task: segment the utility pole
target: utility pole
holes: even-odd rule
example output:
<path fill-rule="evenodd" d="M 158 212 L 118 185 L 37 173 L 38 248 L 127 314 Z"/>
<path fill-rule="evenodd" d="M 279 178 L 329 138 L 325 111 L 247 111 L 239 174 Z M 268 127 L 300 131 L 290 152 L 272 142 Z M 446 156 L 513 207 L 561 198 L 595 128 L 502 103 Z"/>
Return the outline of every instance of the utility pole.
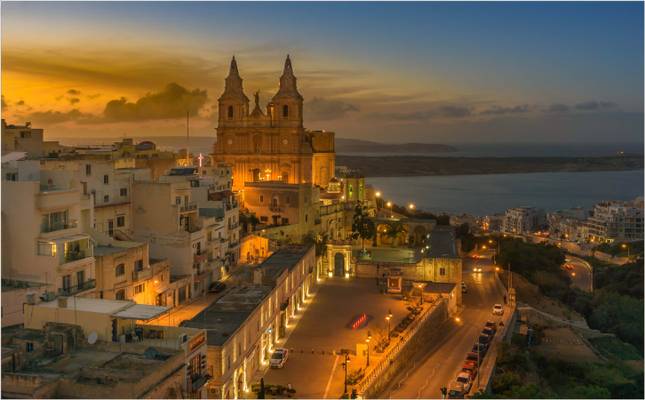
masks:
<path fill-rule="evenodd" d="M 189 148 L 190 144 L 189 135 L 189 111 L 187 111 L 186 116 L 187 119 L 186 126 L 187 143 L 186 150 L 186 165 L 189 166 L 190 166 L 190 158 L 189 153 L 190 155 Z"/>
<path fill-rule="evenodd" d="M 346 350 L 344 354 L 345 360 L 343 364 L 344 370 L 344 388 L 343 397 L 344 399 L 347 395 L 347 374 L 349 359 L 349 355 L 347 351 Z"/>

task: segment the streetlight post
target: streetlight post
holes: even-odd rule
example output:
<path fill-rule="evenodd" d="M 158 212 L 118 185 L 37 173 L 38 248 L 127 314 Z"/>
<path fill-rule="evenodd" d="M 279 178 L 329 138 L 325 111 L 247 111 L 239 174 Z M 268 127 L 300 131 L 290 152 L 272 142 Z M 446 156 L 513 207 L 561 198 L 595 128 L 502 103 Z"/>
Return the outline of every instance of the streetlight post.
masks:
<path fill-rule="evenodd" d="M 622 248 L 627 250 L 627 256 L 629 260 L 630 258 L 630 246 L 628 244 L 624 243 L 621 246 Z"/>
<path fill-rule="evenodd" d="M 388 331 L 387 329 L 388 334 L 387 339 L 389 345 L 390 339 L 390 322 L 393 316 L 390 309 L 389 311 L 388 309 L 388 314 L 386 317 L 387 324 L 388 326 Z"/>
<path fill-rule="evenodd" d="M 393 202 L 389 201 L 386 204 L 387 208 L 391 209 L 390 210 L 390 218 L 393 218 L 392 203 Z"/>
<path fill-rule="evenodd" d="M 349 357 L 349 355 L 346 351 L 344 355 L 345 356 L 345 360 L 343 364 L 344 370 L 344 390 L 343 399 L 347 394 L 347 377 L 348 363 L 350 362 Z"/>
<path fill-rule="evenodd" d="M 381 192 L 380 191 L 376 191 L 375 193 L 376 201 L 376 209 L 378 213 L 379 207 L 379 201 L 381 196 Z"/>
<path fill-rule="evenodd" d="M 368 335 L 366 340 L 367 348 L 367 359 L 366 366 L 369 367 L 370 363 L 370 348 L 371 334 L 368 330 L 367 336 Z"/>

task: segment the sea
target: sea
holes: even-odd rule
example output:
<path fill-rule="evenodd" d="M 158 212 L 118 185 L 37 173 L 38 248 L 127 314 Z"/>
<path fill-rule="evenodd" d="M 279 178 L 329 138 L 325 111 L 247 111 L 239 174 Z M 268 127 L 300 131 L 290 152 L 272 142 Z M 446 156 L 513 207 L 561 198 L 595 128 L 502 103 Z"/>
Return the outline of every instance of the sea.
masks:
<path fill-rule="evenodd" d="M 366 182 L 382 193 L 384 199 L 400 205 L 414 203 L 416 208 L 436 213 L 467 214 L 483 216 L 502 212 L 509 208 L 523 206 L 533 206 L 552 211 L 576 207 L 589 208 L 602 200 L 630 200 L 643 195 L 643 187 L 644 173 L 642 169 L 629 171 L 583 172 L 562 172 L 507 174 L 473 175 L 366 178 Z"/>
<path fill-rule="evenodd" d="M 643 195 L 644 170 L 588 172 L 563 172 L 508 174 L 367 178 L 366 182 L 381 191 L 386 199 L 399 204 L 414 203 L 418 208 L 436 213 L 487 215 L 502 212 L 508 208 L 522 206 L 534 206 L 550 211 L 576 207 L 591 207 L 602 200 L 629 200 Z M 442 153 L 426 153 L 417 155 L 444 157 L 585 157 L 611 156 L 621 153 L 643 155 L 643 143 L 568 144 L 485 143 L 453 144 L 449 143 L 458 149 L 454 152 Z M 153 140 L 159 148 L 176 150 L 186 148 L 186 137 L 141 137 L 134 140 Z M 190 152 L 210 154 L 216 137 L 190 137 Z M 110 138 L 60 139 L 63 144 L 74 145 L 84 145 L 110 144 L 120 139 Z M 389 155 L 382 153 L 345 153 L 338 148 L 338 155 L 383 156 Z"/>

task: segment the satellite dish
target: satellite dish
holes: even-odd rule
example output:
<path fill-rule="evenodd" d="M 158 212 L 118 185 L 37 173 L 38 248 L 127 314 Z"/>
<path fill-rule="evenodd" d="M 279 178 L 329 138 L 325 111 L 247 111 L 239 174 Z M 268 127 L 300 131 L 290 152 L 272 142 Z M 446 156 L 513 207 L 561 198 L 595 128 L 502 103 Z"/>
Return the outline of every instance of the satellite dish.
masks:
<path fill-rule="evenodd" d="M 90 345 L 91 345 L 95 344 L 98 338 L 98 336 L 96 332 L 91 332 L 88 337 L 87 340 Z"/>

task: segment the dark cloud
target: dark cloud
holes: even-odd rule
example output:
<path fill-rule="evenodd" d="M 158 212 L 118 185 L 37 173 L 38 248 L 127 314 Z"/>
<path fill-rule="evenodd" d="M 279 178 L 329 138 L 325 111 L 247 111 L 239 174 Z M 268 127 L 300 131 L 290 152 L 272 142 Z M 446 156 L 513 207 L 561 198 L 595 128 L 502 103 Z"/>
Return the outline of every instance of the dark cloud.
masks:
<path fill-rule="evenodd" d="M 577 103 L 574 108 L 578 110 L 589 111 L 595 111 L 614 108 L 616 104 L 611 102 L 605 101 L 587 101 L 585 102 Z"/>
<path fill-rule="evenodd" d="M 198 111 L 206 102 L 208 98 L 206 90 L 195 89 L 191 91 L 175 83 L 170 83 L 160 92 L 147 94 L 135 102 L 128 102 L 126 98 L 112 100 L 107 103 L 103 113 L 103 117 L 106 122 L 135 121 L 153 120 L 179 118 L 185 116 L 188 111 L 192 115 L 197 115 Z"/>
<path fill-rule="evenodd" d="M 526 113 L 531 111 L 531 107 L 525 104 L 523 105 L 519 105 L 511 107 L 493 106 L 487 109 L 480 112 L 480 114 L 485 115 L 498 115 L 519 114 Z"/>
<path fill-rule="evenodd" d="M 550 113 L 564 113 L 569 111 L 570 107 L 567 105 L 559 103 L 554 103 L 549 106 L 545 111 L 545 112 Z"/>
<path fill-rule="evenodd" d="M 76 89 L 69 89 L 67 92 L 68 95 L 73 96 L 77 96 L 81 94 L 81 91 Z"/>
<path fill-rule="evenodd" d="M 310 101 L 305 103 L 306 118 L 313 120 L 332 120 L 344 117 L 347 113 L 360 111 L 357 106 L 339 100 L 327 99 L 319 97 L 315 97 Z"/>
<path fill-rule="evenodd" d="M 467 117 L 472 115 L 473 113 L 472 107 L 459 105 L 441 105 L 426 110 L 403 113 L 373 113 L 369 116 L 381 119 L 400 121 L 421 122 L 436 119 L 458 119 Z"/>
<path fill-rule="evenodd" d="M 76 104 L 80 102 L 80 99 L 75 97 L 71 97 L 73 98 L 68 98 L 69 103 L 72 105 Z"/>
<path fill-rule="evenodd" d="M 24 119 L 37 123 L 48 124 L 54 124 L 72 121 L 92 120 L 97 118 L 91 114 L 82 113 L 77 109 L 72 109 L 72 110 L 65 112 L 51 110 L 45 111 L 37 111 L 25 115 Z"/>

